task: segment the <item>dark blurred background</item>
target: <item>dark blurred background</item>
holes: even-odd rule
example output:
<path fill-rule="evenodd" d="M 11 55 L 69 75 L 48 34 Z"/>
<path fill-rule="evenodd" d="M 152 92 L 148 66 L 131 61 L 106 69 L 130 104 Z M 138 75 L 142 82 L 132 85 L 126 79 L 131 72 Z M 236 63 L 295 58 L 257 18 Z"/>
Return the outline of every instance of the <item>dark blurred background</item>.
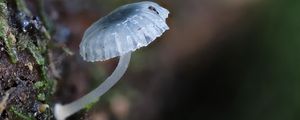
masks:
<path fill-rule="evenodd" d="M 119 83 L 101 98 L 99 102 L 86 113 L 83 112 L 69 119 L 79 118 L 93 120 L 227 120 L 300 120 L 300 114 L 300 0 L 156 0 L 156 2 L 170 10 L 171 14 L 167 21 L 171 29 L 146 48 L 140 49 L 134 53 L 128 71 Z M 57 68 L 62 77 L 58 81 L 58 89 L 56 93 L 55 100 L 60 102 L 67 103 L 76 99 L 90 91 L 102 82 L 114 69 L 117 63 L 117 59 L 104 62 L 88 63 L 83 61 L 79 55 L 79 44 L 85 29 L 95 21 L 104 16 L 117 7 L 127 3 L 135 2 L 138 0 L 44 0 L 47 13 L 55 27 L 55 40 L 71 49 L 76 55 L 65 57 Z"/>

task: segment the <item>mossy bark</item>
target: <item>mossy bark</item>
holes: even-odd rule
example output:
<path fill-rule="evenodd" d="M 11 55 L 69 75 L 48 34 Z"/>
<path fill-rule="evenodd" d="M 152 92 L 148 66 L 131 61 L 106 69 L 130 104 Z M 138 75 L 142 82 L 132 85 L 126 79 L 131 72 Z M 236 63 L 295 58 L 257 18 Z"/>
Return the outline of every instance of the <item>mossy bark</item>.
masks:
<path fill-rule="evenodd" d="M 0 0 L 0 119 L 19 120 L 34 120 L 43 119 L 41 120 L 53 119 L 53 115 L 51 110 L 49 107 L 51 104 L 49 99 L 53 93 L 53 85 L 54 81 L 48 73 L 47 71 L 48 62 L 47 58 L 48 50 L 47 46 L 50 39 L 50 36 L 42 23 L 39 29 L 32 30 L 32 28 L 27 28 L 31 30 L 26 31 L 27 27 L 21 25 L 27 25 L 27 21 L 23 21 L 18 15 L 22 14 L 30 18 L 32 15 L 22 0 Z M 28 21 L 32 23 L 32 20 Z"/>

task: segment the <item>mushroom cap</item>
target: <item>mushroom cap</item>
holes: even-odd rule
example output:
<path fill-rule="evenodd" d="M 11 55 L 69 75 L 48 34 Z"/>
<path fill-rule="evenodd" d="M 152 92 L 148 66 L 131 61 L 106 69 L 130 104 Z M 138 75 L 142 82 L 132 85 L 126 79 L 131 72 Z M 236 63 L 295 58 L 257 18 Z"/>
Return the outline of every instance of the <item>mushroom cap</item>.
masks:
<path fill-rule="evenodd" d="M 100 19 L 94 23 L 85 31 L 82 42 L 80 44 L 80 54 L 86 62 L 87 61 L 91 62 L 98 61 L 102 61 L 119 56 L 121 56 L 126 53 L 134 51 L 139 48 L 148 45 L 158 37 L 162 35 L 165 31 L 169 29 L 168 25 L 166 24 L 166 20 L 170 11 L 164 8 L 153 2 L 147 1 L 143 2 L 133 3 L 122 6 L 113 11 L 106 16 Z"/>

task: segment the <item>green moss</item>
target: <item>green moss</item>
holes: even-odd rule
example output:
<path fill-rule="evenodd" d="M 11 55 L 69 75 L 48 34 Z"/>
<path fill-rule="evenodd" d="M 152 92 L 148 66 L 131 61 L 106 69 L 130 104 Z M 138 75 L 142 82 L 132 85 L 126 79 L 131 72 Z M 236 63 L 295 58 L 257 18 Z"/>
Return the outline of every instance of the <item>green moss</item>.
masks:
<path fill-rule="evenodd" d="M 11 107 L 10 107 L 9 111 L 14 114 L 16 118 L 12 118 L 15 119 L 30 120 L 35 120 L 35 118 L 31 115 L 26 114 L 21 111 L 23 110 L 16 109 L 18 108 L 13 106 Z"/>
<path fill-rule="evenodd" d="M 0 36 L 3 40 L 5 44 L 5 46 L 7 50 L 7 52 L 10 57 L 12 63 L 16 63 L 18 60 L 16 49 L 16 39 L 14 35 L 9 31 L 9 26 L 7 22 L 7 13 L 8 13 L 6 4 L 2 1 L 0 3 L 1 10 L 0 13 L 1 13 L 0 18 Z"/>
<path fill-rule="evenodd" d="M 17 45 L 19 50 L 27 50 L 31 53 L 35 60 L 38 65 L 39 65 L 40 71 L 41 76 L 43 80 L 47 80 L 48 79 L 47 74 L 47 72 L 45 56 L 42 56 L 47 53 L 47 48 L 48 40 L 44 39 L 40 39 L 40 38 L 34 41 L 37 41 L 37 44 L 34 44 L 32 39 L 27 35 L 23 34 L 21 34 L 18 36 L 19 40 Z"/>
<path fill-rule="evenodd" d="M 12 63 L 16 63 L 18 60 L 16 46 L 15 41 L 16 43 L 16 39 L 15 36 L 10 33 L 8 34 L 10 35 L 6 36 L 8 38 L 4 38 L 4 43 L 5 43 L 8 54 L 9 55 L 12 62 Z"/>
<path fill-rule="evenodd" d="M 20 38 L 24 38 L 20 44 L 21 49 L 27 49 L 32 55 L 39 67 L 40 72 L 41 80 L 35 83 L 34 84 L 34 89 L 36 90 L 37 98 L 40 101 L 48 101 L 48 100 L 51 96 L 53 93 L 53 80 L 50 80 L 47 73 L 47 70 L 45 58 L 45 57 L 42 55 L 46 53 L 47 49 L 47 41 L 41 40 L 39 40 L 37 45 L 33 44 L 34 43 L 26 38 L 30 38 L 29 37 L 25 35 L 21 35 Z"/>
<path fill-rule="evenodd" d="M 53 85 L 54 87 L 53 82 L 55 80 L 43 80 L 39 81 L 33 84 L 35 85 L 33 86 L 37 93 L 37 99 L 40 101 L 48 101 L 48 100 L 54 92 L 53 91 Z"/>
<path fill-rule="evenodd" d="M 16 63 L 18 60 L 16 49 L 15 42 L 15 37 L 11 34 L 8 35 L 10 36 L 2 36 L 0 37 L 4 40 L 5 46 L 7 50 L 8 56 L 9 54 L 12 63 Z"/>
<path fill-rule="evenodd" d="M 37 45 L 34 44 L 31 39 L 28 35 L 21 34 L 17 37 L 20 39 L 17 45 L 19 50 L 28 50 L 32 55 L 39 67 L 40 74 L 41 78 L 41 80 L 35 83 L 33 87 L 37 92 L 37 94 L 43 93 L 46 97 L 44 98 L 49 98 L 52 94 L 53 84 L 53 80 L 49 80 L 47 72 L 46 61 L 44 56 L 42 55 L 47 53 L 47 43 L 49 43 L 45 40 L 38 40 Z"/>
<path fill-rule="evenodd" d="M 37 45 L 36 45 L 32 42 L 33 40 L 27 35 L 21 34 L 18 36 L 19 40 L 17 44 L 19 50 L 27 50 L 31 53 L 34 58 L 36 62 L 39 66 L 41 76 L 43 80 L 47 80 L 48 79 L 47 74 L 47 70 L 46 66 L 45 57 L 44 58 L 43 54 L 46 54 L 47 50 L 47 40 L 37 40 Z"/>
<path fill-rule="evenodd" d="M 48 38 L 50 37 L 44 36 L 39 36 L 35 39 L 37 40 L 31 39 L 33 38 L 27 35 L 29 34 L 18 34 L 18 41 L 17 46 L 18 50 L 28 50 L 33 57 L 37 64 L 38 64 L 41 78 L 41 80 L 35 83 L 33 86 L 36 91 L 36 94 L 37 100 L 42 101 L 48 101 L 48 99 L 52 96 L 53 92 L 53 80 L 50 80 L 47 73 L 47 66 L 46 59 L 45 55 L 47 54 L 47 50 Z M 23 0 L 16 0 L 16 2 L 19 2 L 18 9 L 23 11 L 24 9 L 19 7 L 25 7 L 22 5 L 25 5 Z M 39 32 L 41 32 L 43 33 L 48 31 L 45 28 L 44 30 Z M 32 43 L 34 42 L 32 41 L 36 41 L 36 44 Z"/>
<path fill-rule="evenodd" d="M 40 50 L 39 48 L 35 46 L 31 41 L 30 43 L 29 41 L 28 46 L 26 46 L 27 48 L 33 56 L 35 59 L 38 65 L 44 65 L 45 63 L 44 57 L 41 55 Z"/>
<path fill-rule="evenodd" d="M 35 83 L 34 84 L 34 89 L 43 89 L 46 85 L 47 83 L 44 81 L 39 81 Z"/>
<path fill-rule="evenodd" d="M 53 95 L 53 80 L 49 79 L 47 71 L 47 63 L 46 59 L 48 42 L 50 38 L 50 35 L 46 29 L 39 31 L 41 34 L 30 35 L 26 33 L 20 33 L 10 26 L 8 20 L 9 20 L 6 2 L 7 0 L 0 0 L 0 40 L 2 40 L 5 45 L 5 50 L 11 59 L 12 63 L 18 63 L 18 57 L 17 52 L 28 51 L 34 59 L 36 63 L 34 64 L 38 64 L 39 74 L 41 78 L 38 82 L 34 83 L 33 87 L 35 91 L 34 90 L 34 95 L 36 100 L 45 102 L 48 104 L 50 100 L 49 98 Z M 13 106 L 8 109 L 9 114 L 12 114 L 13 118 L 11 119 L 35 120 L 33 113 L 22 109 L 18 106 Z M 13 0 L 16 4 L 17 10 L 21 11 L 30 16 L 31 14 L 27 8 L 24 0 Z M 44 114 L 50 115 L 50 110 Z"/>
<path fill-rule="evenodd" d="M 46 98 L 45 94 L 41 93 L 40 92 L 37 96 L 37 99 L 40 101 L 45 101 L 46 99 Z"/>

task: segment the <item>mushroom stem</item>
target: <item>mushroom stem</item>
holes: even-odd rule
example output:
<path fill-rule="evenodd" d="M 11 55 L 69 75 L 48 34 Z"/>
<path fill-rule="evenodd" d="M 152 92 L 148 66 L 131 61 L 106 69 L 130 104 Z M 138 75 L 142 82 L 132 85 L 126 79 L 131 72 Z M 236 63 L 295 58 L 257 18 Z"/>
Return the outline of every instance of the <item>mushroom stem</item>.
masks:
<path fill-rule="evenodd" d="M 97 101 L 100 96 L 101 96 L 109 90 L 113 85 L 117 83 L 124 74 L 126 71 L 130 62 L 131 52 L 129 52 L 124 55 L 120 56 L 118 65 L 117 66 L 113 73 L 100 85 L 95 89 L 86 95 L 75 101 L 71 103 L 65 105 L 57 104 L 54 107 L 54 116 L 55 116 L 57 120 L 64 120 L 71 115 L 86 107 L 88 105 L 92 103 Z"/>

